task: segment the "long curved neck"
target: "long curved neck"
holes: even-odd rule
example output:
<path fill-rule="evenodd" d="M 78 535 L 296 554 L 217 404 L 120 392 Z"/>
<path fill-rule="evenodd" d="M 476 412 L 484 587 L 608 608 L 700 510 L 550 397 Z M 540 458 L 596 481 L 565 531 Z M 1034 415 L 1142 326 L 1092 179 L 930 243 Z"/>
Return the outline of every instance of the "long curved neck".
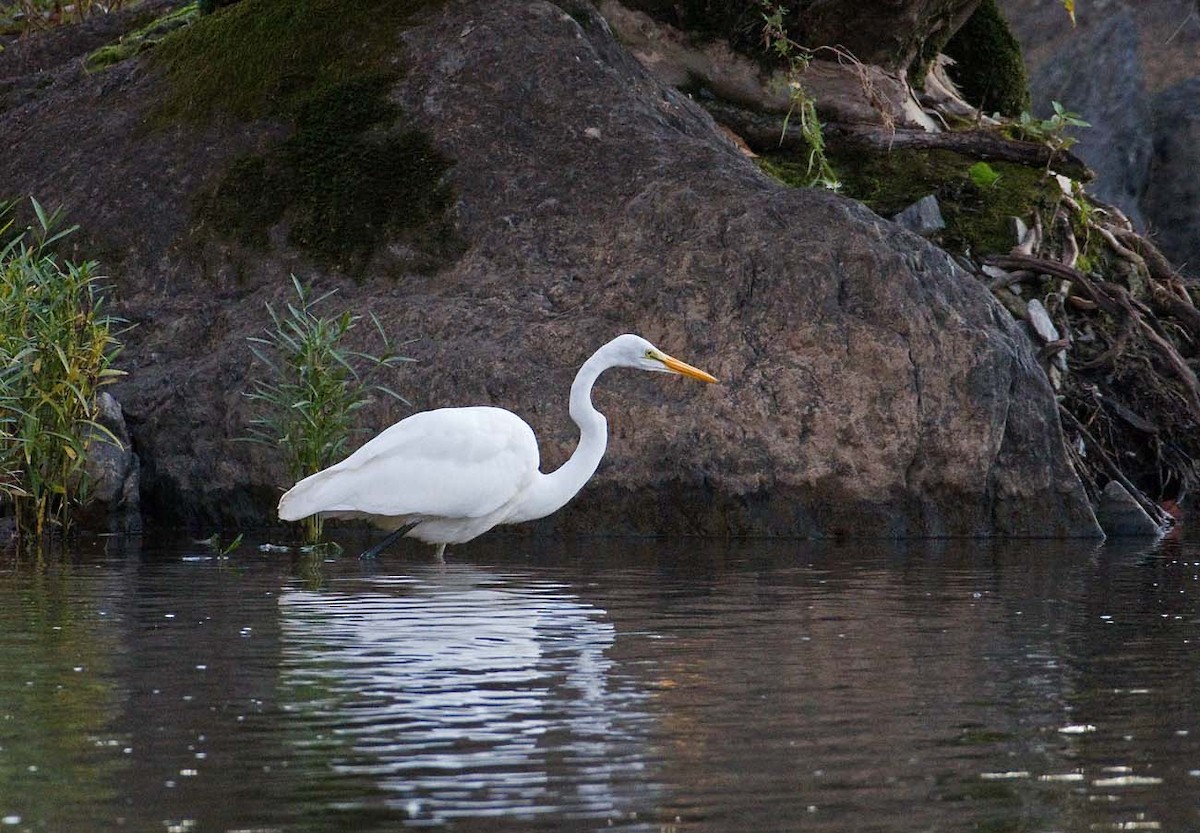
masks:
<path fill-rule="evenodd" d="M 569 414 L 580 430 L 579 444 L 569 459 L 553 473 L 539 475 L 521 507 L 517 520 L 531 520 L 544 517 L 554 512 L 571 500 L 594 474 L 605 452 L 607 443 L 607 420 L 591 403 L 591 389 L 599 375 L 611 365 L 597 353 L 585 362 L 576 376 L 570 391 Z"/>

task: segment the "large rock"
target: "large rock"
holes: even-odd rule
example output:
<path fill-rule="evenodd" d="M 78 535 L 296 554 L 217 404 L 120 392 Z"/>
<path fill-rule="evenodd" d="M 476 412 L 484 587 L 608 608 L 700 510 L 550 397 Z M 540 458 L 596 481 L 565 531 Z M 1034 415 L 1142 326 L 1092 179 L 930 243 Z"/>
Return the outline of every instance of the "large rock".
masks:
<path fill-rule="evenodd" d="M 1140 0 L 1105 0 L 1090 3 L 1076 2 L 1074 23 L 1061 3 L 1042 0 L 998 0 L 998 4 L 1020 41 L 1030 67 L 1034 69 L 1056 60 L 1059 53 L 1093 29 L 1107 24 L 1117 16 L 1131 24 L 1139 42 L 1141 73 L 1148 91 L 1153 94 L 1195 75 L 1197 50 L 1200 45 L 1200 15 L 1196 14 L 1195 0 L 1157 0 L 1153 4 Z M 1102 85 L 1115 79 L 1099 76 L 1095 81 Z"/>
<path fill-rule="evenodd" d="M 941 251 L 847 199 L 822 191 L 788 189 L 766 176 L 685 96 L 656 82 L 615 40 L 589 3 L 530 0 L 455 2 L 402 35 L 406 73 L 392 97 L 454 164 L 448 176 L 457 196 L 453 217 L 467 251 L 438 272 L 412 272 L 387 246 L 356 282 L 316 268 L 275 232 L 265 253 L 215 237 L 192 217 L 193 198 L 241 152 L 277 140 L 279 125 L 222 123 L 157 131 L 134 130 L 163 89 L 161 78 L 136 63 L 93 76 L 65 67 L 45 93 L 3 115 L 0 177 L 13 189 L 65 207 L 113 261 L 121 313 L 132 320 L 120 393 L 142 463 L 144 508 L 159 519 L 252 521 L 266 518 L 286 477 L 271 452 L 236 441 L 250 415 L 242 391 L 252 364 L 244 340 L 266 324 L 262 303 L 286 297 L 289 270 L 341 289 L 337 303 L 377 314 L 418 360 L 390 382 L 421 408 L 480 402 L 510 407 L 529 420 L 541 438 L 546 468 L 564 460 L 577 435 L 566 414 L 566 393 L 576 368 L 596 347 L 619 332 L 634 331 L 720 377 L 720 387 L 614 370 L 597 385 L 597 405 L 610 416 L 610 450 L 591 486 L 546 526 L 619 532 L 804 535 L 1096 535 L 1099 529 L 1064 451 L 1053 396 L 1028 339 L 987 291 Z M 380 426 L 405 414 L 378 406 L 367 413 Z"/>
<path fill-rule="evenodd" d="M 1200 217 L 1200 194 L 1188 185 L 1194 179 L 1195 79 L 1200 78 L 1200 20 L 1194 0 L 1163 0 L 1150 4 L 1127 0 L 1077 4 L 1078 27 L 1074 27 L 1060 5 L 1039 0 L 999 0 L 1021 43 L 1030 72 L 1035 112 L 1048 116 L 1052 99 L 1083 115 L 1094 127 L 1076 132 L 1080 141 L 1075 150 L 1098 174 L 1087 190 L 1121 208 L 1140 229 L 1152 235 L 1172 261 L 1194 276 L 1200 263 L 1200 244 L 1194 230 Z"/>
<path fill-rule="evenodd" d="M 1193 276 L 1200 275 L 1200 184 L 1195 171 L 1200 170 L 1200 111 L 1197 107 L 1200 94 L 1200 76 L 1174 86 L 1154 97 L 1152 104 L 1154 131 L 1153 155 L 1143 203 L 1151 224 L 1155 241 L 1167 256 Z"/>
<path fill-rule="evenodd" d="M 1150 109 L 1142 75 L 1137 32 L 1130 12 L 1123 9 L 1067 41 L 1061 51 L 1031 74 L 1031 91 L 1036 103 L 1035 112 L 1042 118 L 1053 116 L 1051 103 L 1058 100 L 1067 110 L 1079 113 L 1092 127 L 1069 130 L 1079 141 L 1073 149 L 1096 173 L 1096 179 L 1087 189 L 1103 200 L 1120 208 L 1140 230 L 1146 228 L 1140 205 L 1149 167 L 1152 141 Z"/>

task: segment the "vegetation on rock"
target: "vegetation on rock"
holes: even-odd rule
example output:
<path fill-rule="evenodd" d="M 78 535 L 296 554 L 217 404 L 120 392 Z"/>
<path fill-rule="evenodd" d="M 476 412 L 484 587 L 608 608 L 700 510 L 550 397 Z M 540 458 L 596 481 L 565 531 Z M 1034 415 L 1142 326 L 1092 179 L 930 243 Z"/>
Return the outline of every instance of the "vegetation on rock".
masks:
<path fill-rule="evenodd" d="M 125 35 L 115 42 L 104 46 L 88 55 L 84 65 L 91 71 L 96 71 L 121 62 L 133 56 L 153 48 L 172 32 L 192 22 L 199 12 L 197 3 L 193 2 L 174 9 Z"/>
<path fill-rule="evenodd" d="M 1030 92 L 1020 46 L 994 0 L 984 0 L 976 11 L 942 48 L 942 52 L 954 60 L 949 72 L 966 100 L 986 113 L 996 112 L 1014 119 L 1030 109 Z"/>
<path fill-rule="evenodd" d="M 314 298 L 312 290 L 293 276 L 292 281 L 298 299 L 280 312 L 268 304 L 266 308 L 272 322 L 262 336 L 250 338 L 250 349 L 265 375 L 254 376 L 246 396 L 259 406 L 261 414 L 250 422 L 248 439 L 283 452 L 289 475 L 293 482 L 330 466 L 346 456 L 348 441 L 356 431 L 354 415 L 372 401 L 373 394 L 382 394 L 407 404 L 403 397 L 373 379 L 378 372 L 412 360 L 395 353 L 379 320 L 372 314 L 370 320 L 381 341 L 384 352 L 373 354 L 349 349 L 344 343 L 363 318 L 347 311 L 329 318 L 319 314 L 316 308 L 335 293 L 331 291 Z M 321 537 L 322 519 L 315 514 L 305 519 L 306 540 L 315 544 Z"/>
<path fill-rule="evenodd" d="M 986 166 L 991 176 L 985 175 L 974 158 L 946 150 L 899 150 L 886 154 L 875 154 L 852 148 L 841 148 L 833 152 L 832 163 L 840 174 L 844 193 L 863 202 L 883 216 L 891 217 L 929 193 L 937 196 L 947 227 L 936 240 L 950 251 L 961 254 L 983 254 L 1007 252 L 1013 244 L 1012 219 L 1050 210 L 1057 204 L 1058 185 L 1044 171 L 1012 163 L 996 162 Z M 761 163 L 765 170 L 791 185 L 806 184 L 797 175 L 803 166 L 785 154 L 764 156 Z"/>
<path fill-rule="evenodd" d="M 265 150 L 236 159 L 196 203 L 197 214 L 220 233 L 246 244 L 266 246 L 270 229 L 283 225 L 289 242 L 319 263 L 356 273 L 386 239 L 401 239 L 415 254 L 409 268 L 434 269 L 463 251 L 447 214 L 454 198 L 445 176 L 451 164 L 423 133 L 406 125 L 406 114 L 387 97 L 403 70 L 395 58 L 399 32 L 412 14 L 429 3 L 374 0 L 347 5 L 330 0 L 295 3 L 246 0 L 199 19 L 161 44 L 152 57 L 169 79 L 170 91 L 150 120 L 157 127 L 179 120 L 206 121 L 226 116 L 240 120 L 277 119 L 291 125 L 290 134 Z"/>
<path fill-rule="evenodd" d="M 98 435 L 117 442 L 105 428 L 95 422 L 99 389 L 122 374 L 111 366 L 120 346 L 112 331 L 118 320 L 106 314 L 97 263 L 73 263 L 57 255 L 54 246 L 75 228 L 61 229 L 61 214 L 47 212 L 34 200 L 35 227 L 17 231 L 11 218 L 12 202 L 0 207 L 0 218 L 9 217 L 0 227 L 0 363 L 0 503 L 11 503 L 19 531 L 39 538 L 53 528 L 65 531 L 70 527 L 72 510 L 87 501 L 89 484 L 84 468 L 89 442 Z"/>
<path fill-rule="evenodd" d="M 1036 225 L 1023 245 L 1008 253 L 988 257 L 977 273 L 1015 314 L 1032 322 L 1028 308 L 1035 300 L 1047 312 L 1053 331 L 1038 330 L 1047 372 L 1058 391 L 1066 438 L 1076 468 L 1095 501 L 1109 479 L 1121 482 L 1156 521 L 1169 521 L 1159 502 L 1182 499 L 1200 487 L 1200 384 L 1195 369 L 1200 360 L 1200 285 L 1183 277 L 1147 239 L 1137 234 L 1122 213 L 1089 197 L 1073 183 L 1065 183 L 1066 190 L 1050 222 Z"/>
<path fill-rule="evenodd" d="M 125 0 L 77 0 L 67 4 L 59 0 L 15 0 L 0 6 L 0 34 L 26 34 L 86 20 L 92 17 L 117 11 L 130 4 Z"/>
<path fill-rule="evenodd" d="M 386 98 L 392 82 L 385 75 L 348 80 L 314 97 L 296 114 L 293 134 L 268 151 L 236 159 L 216 186 L 200 198 L 197 212 L 220 232 L 248 245 L 267 246 L 267 231 L 280 222 L 287 222 L 287 242 L 322 263 L 351 272 L 360 271 L 384 239 L 407 238 L 418 254 L 409 264 L 411 269 L 432 269 L 461 252 L 461 244 L 445 216 L 453 195 L 443 176 L 450 164 L 418 130 L 376 133 L 378 127 L 399 118 L 399 110 Z"/>

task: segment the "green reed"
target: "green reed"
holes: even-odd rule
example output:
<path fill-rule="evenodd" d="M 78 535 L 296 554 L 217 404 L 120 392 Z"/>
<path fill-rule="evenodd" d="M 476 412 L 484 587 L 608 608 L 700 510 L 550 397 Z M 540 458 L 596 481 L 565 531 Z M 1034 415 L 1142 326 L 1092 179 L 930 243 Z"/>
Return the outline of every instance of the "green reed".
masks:
<path fill-rule="evenodd" d="M 293 482 L 321 470 L 344 458 L 351 435 L 367 430 L 356 426 L 356 414 L 379 393 L 409 405 L 398 393 L 373 380 L 379 372 L 413 360 L 396 353 L 378 318 L 369 313 L 370 321 L 384 348 L 378 355 L 346 348 L 345 340 L 364 318 L 348 311 L 332 317 L 319 316 L 315 308 L 335 293 L 336 289 L 313 298 L 313 291 L 292 275 L 298 302 L 287 304 L 285 312 L 266 304 L 271 323 L 262 336 L 249 338 L 250 350 L 266 372 L 265 377 L 253 377 L 246 397 L 260 404 L 260 415 L 250 421 L 247 439 L 282 451 Z M 305 519 L 305 537 L 310 544 L 321 540 L 322 518 L 314 516 Z"/>
<path fill-rule="evenodd" d="M 100 276 L 96 262 L 73 263 L 57 255 L 55 245 L 78 227 L 62 228 L 61 211 L 47 213 L 36 200 L 31 200 L 37 224 L 23 230 L 16 229 L 12 217 L 13 203 L 0 204 L 0 464 L 0 504 L 11 503 L 20 534 L 40 537 L 54 528 L 68 531 L 72 507 L 86 503 L 89 483 L 84 468 L 88 443 L 97 436 L 117 443 L 110 431 L 95 422 L 99 389 L 123 374 L 111 366 L 121 346 L 112 332 L 119 320 L 106 314 Z"/>

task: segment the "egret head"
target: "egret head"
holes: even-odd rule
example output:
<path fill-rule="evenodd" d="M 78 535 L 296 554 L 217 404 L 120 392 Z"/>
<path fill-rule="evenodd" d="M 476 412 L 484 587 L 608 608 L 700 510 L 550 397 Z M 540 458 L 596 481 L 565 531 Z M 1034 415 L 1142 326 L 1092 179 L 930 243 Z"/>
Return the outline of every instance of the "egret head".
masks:
<path fill-rule="evenodd" d="M 625 334 L 618 337 L 605 346 L 605 351 L 610 355 L 614 365 L 649 371 L 674 373 L 710 383 L 717 382 L 716 378 L 706 372 L 666 354 L 645 339 L 633 334 Z"/>

